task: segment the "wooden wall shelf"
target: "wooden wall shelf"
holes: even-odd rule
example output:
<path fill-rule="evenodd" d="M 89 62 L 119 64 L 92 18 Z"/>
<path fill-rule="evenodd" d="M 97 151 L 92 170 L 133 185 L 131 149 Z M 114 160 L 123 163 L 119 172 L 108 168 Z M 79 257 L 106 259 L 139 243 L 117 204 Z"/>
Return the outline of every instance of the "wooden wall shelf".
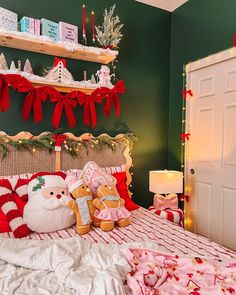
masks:
<path fill-rule="evenodd" d="M 81 50 L 69 51 L 65 48 L 59 44 L 53 43 L 51 44 L 41 40 L 31 39 L 22 35 L 17 34 L 0 32 L 0 45 L 2 46 L 19 49 L 34 52 L 56 56 L 82 60 L 86 61 L 95 62 L 103 64 L 107 64 L 111 62 L 116 59 L 116 54 L 112 54 L 108 52 L 101 51 L 101 53 L 97 53 L 86 50 Z"/>
<path fill-rule="evenodd" d="M 54 87 L 57 91 L 65 93 L 73 92 L 71 91 L 76 90 L 83 92 L 87 94 L 91 94 L 96 88 L 87 88 L 68 86 L 64 84 L 50 82 L 38 81 L 29 79 L 29 80 L 32 84 L 35 87 L 50 86 Z"/>

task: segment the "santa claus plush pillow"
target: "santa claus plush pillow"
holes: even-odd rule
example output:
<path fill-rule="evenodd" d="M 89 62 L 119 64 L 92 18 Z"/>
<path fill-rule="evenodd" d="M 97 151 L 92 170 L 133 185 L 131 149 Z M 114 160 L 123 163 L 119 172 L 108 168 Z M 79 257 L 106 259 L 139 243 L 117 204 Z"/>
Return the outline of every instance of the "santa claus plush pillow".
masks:
<path fill-rule="evenodd" d="M 68 192 L 67 186 L 64 179 L 66 175 L 61 172 L 52 173 L 42 172 L 33 175 L 30 180 L 28 186 L 28 201 L 24 209 L 24 220 L 29 228 L 34 231 L 39 232 L 51 232 L 67 228 L 75 223 L 75 217 L 71 210 L 67 205 L 70 200 L 72 200 Z"/>

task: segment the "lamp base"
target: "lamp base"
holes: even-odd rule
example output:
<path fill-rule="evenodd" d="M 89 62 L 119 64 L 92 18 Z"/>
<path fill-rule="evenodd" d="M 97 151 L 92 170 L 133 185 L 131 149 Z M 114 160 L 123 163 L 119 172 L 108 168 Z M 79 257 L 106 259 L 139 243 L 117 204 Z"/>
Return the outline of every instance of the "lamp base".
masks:
<path fill-rule="evenodd" d="M 172 194 L 174 193 L 164 196 L 159 194 L 155 194 L 154 197 L 153 205 L 156 210 L 174 209 L 177 209 L 178 207 L 178 198 L 177 194 Z"/>

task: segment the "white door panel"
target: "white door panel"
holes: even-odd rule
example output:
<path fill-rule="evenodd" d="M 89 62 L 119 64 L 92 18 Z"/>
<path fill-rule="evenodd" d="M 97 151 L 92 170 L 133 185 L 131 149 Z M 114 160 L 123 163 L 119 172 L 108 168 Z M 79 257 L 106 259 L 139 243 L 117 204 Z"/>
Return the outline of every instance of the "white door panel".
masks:
<path fill-rule="evenodd" d="M 190 132 L 191 136 L 189 141 L 186 142 L 185 157 L 186 162 L 185 169 L 185 193 L 190 196 L 190 202 L 185 204 L 185 227 L 190 230 L 194 231 L 228 247 L 236 250 L 236 56 L 212 63 L 208 66 L 195 67 L 191 72 L 191 63 L 187 73 L 187 89 L 193 90 L 193 98 L 187 100 L 186 123 L 186 132 Z M 190 174 L 190 169 L 194 169 L 194 174 Z"/>

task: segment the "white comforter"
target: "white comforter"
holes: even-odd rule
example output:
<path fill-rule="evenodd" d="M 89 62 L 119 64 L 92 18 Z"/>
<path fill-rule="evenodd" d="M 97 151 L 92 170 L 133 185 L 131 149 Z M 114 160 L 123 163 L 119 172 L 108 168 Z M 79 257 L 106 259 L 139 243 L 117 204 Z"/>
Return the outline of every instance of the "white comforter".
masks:
<path fill-rule="evenodd" d="M 91 244 L 76 238 L 72 238 L 65 240 L 44 241 L 28 240 L 19 240 L 4 238 L 0 238 L 0 295 L 7 295 L 71 295 L 80 294 L 85 295 L 89 294 L 98 295 L 116 295 L 129 294 L 128 288 L 123 285 L 130 267 L 125 257 L 126 250 L 130 247 L 141 247 L 150 248 L 158 250 L 158 245 L 154 242 L 136 243 L 119 245 Z"/>

